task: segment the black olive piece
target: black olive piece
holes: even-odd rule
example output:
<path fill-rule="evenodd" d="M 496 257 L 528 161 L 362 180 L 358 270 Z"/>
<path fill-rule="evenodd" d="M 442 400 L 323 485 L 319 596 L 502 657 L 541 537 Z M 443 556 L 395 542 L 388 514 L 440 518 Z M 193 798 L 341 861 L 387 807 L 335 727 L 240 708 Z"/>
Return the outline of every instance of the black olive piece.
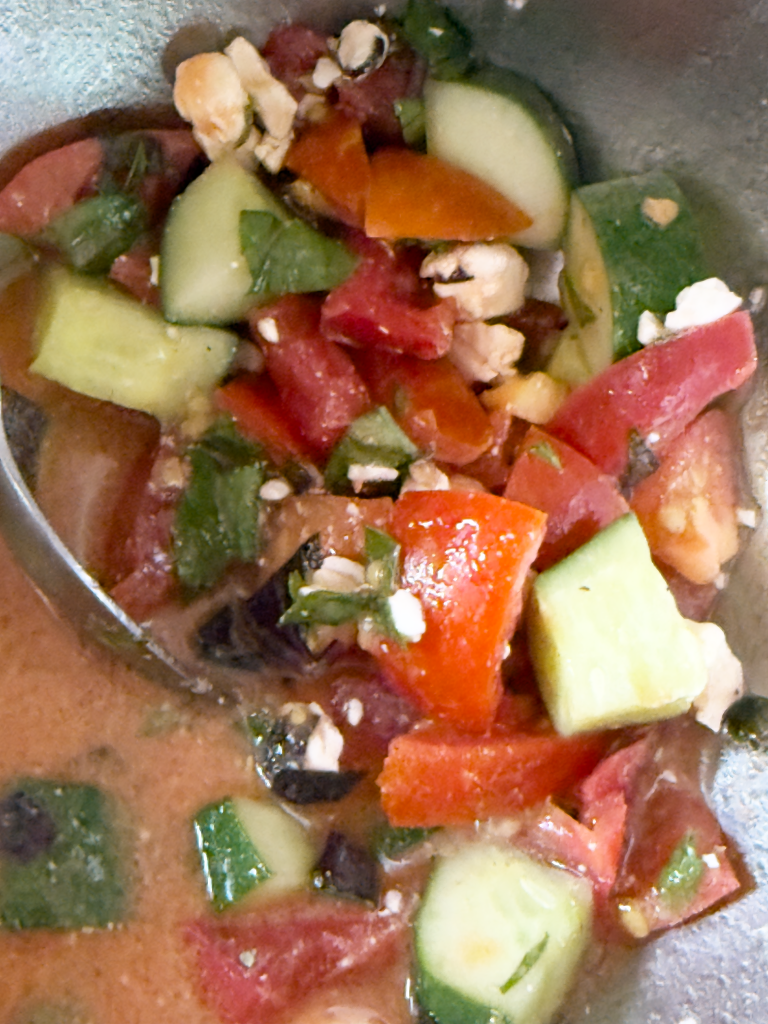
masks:
<path fill-rule="evenodd" d="M 50 848 L 56 838 L 57 830 L 53 819 L 46 809 L 22 791 L 17 791 L 0 802 L 0 852 L 24 864 L 28 863 Z"/>
<path fill-rule="evenodd" d="M 329 835 L 318 864 L 315 875 L 317 888 L 329 889 L 340 894 L 355 896 L 363 900 L 378 902 L 379 884 L 377 864 L 365 848 L 355 843 L 340 831 L 332 830 Z"/>
<path fill-rule="evenodd" d="M 763 750 L 768 749 L 768 698 L 753 694 L 749 694 L 742 697 L 732 704 L 724 716 L 723 727 L 734 741 L 751 747 L 757 750 Z"/>
<path fill-rule="evenodd" d="M 295 768 L 277 769 L 272 775 L 271 786 L 274 793 L 286 801 L 299 805 L 305 805 L 323 802 L 336 802 L 348 795 L 363 775 L 354 771 L 342 771 L 338 772 Z"/>
<path fill-rule="evenodd" d="M 247 599 L 234 601 L 218 610 L 197 630 L 196 643 L 202 658 L 227 667 L 250 671 L 259 671 L 270 665 L 300 673 L 316 660 L 305 644 L 301 627 L 295 624 L 280 625 L 278 621 L 291 602 L 288 590 L 288 580 L 292 572 L 299 572 L 303 576 L 322 565 L 323 556 L 318 534 L 302 545 L 296 552 L 266 583 Z"/>
<path fill-rule="evenodd" d="M 25 482 L 32 490 L 35 486 L 39 451 L 47 423 L 47 417 L 41 408 L 34 402 L 22 395 L 3 386 L 1 390 L 2 400 L 2 421 L 10 449 L 14 459 Z"/>

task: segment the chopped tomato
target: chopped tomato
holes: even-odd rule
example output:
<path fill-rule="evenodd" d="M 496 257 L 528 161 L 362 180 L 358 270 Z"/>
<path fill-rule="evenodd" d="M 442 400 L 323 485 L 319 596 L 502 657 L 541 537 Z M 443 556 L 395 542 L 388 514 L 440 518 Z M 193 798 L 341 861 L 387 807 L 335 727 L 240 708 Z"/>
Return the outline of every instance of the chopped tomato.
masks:
<path fill-rule="evenodd" d="M 508 237 L 528 227 L 533 222 L 527 214 L 491 186 L 465 171 L 443 162 L 437 158 L 406 149 L 393 148 L 377 151 L 371 159 L 370 186 L 365 214 L 365 229 L 368 236 L 393 240 L 411 238 L 473 242 Z"/>
<path fill-rule="evenodd" d="M 492 429 L 492 444 L 476 459 L 462 466 L 462 472 L 468 477 L 476 480 L 488 490 L 501 494 L 505 488 L 515 453 L 529 425 L 527 422 L 515 417 L 506 409 L 485 410 Z"/>
<path fill-rule="evenodd" d="M 216 391 L 215 400 L 217 407 L 231 414 L 243 435 L 262 444 L 272 458 L 279 464 L 289 458 L 308 459 L 308 448 L 293 417 L 288 414 L 270 377 L 266 374 L 244 374 L 232 380 Z"/>
<path fill-rule="evenodd" d="M 380 67 L 362 76 L 338 80 L 335 84 L 337 110 L 360 121 L 367 146 L 396 145 L 403 143 L 401 127 L 395 111 L 395 102 L 407 98 L 420 96 L 425 74 L 425 65 L 408 46 L 401 45 L 392 52 Z"/>
<path fill-rule="evenodd" d="M 698 621 L 706 621 L 709 617 L 716 599 L 719 592 L 714 583 L 701 585 L 693 583 L 675 569 L 661 561 L 656 561 L 656 566 L 664 577 L 668 587 L 674 598 L 679 611 L 684 617 Z"/>
<path fill-rule="evenodd" d="M 363 258 L 355 272 L 327 296 L 322 308 L 322 329 L 325 336 L 333 340 L 365 348 L 374 348 L 431 359 L 444 355 L 450 347 L 457 311 L 452 299 L 435 301 L 430 288 L 419 279 L 418 268 L 409 252 L 395 254 L 386 244 L 352 238 L 351 242 Z"/>
<path fill-rule="evenodd" d="M 369 186 L 370 168 L 359 122 L 338 112 L 326 121 L 308 127 L 291 147 L 285 161 L 289 169 L 315 186 L 337 210 L 341 219 L 354 226 L 363 227 L 366 201 Z"/>
<path fill-rule="evenodd" d="M 255 339 L 261 339 L 268 372 L 275 384 L 283 405 L 292 415 L 306 443 L 317 456 L 325 457 L 354 420 L 370 408 L 370 399 L 367 389 L 346 352 L 320 333 L 320 306 L 313 297 L 302 295 L 286 295 L 269 306 L 256 309 L 250 316 L 250 325 Z M 264 320 L 272 321 L 270 335 L 277 333 L 278 341 L 264 340 L 259 331 L 259 323 Z"/>
<path fill-rule="evenodd" d="M 670 443 L 661 459 L 660 468 L 634 488 L 630 503 L 642 526 L 654 556 L 672 566 L 694 583 L 701 584 L 713 583 L 724 564 L 738 552 L 737 493 L 735 471 L 737 452 L 728 416 L 720 410 L 712 410 L 702 415 Z"/>
<path fill-rule="evenodd" d="M 688 715 L 655 726 L 650 730 L 647 754 L 632 786 L 623 859 L 612 896 L 619 919 L 630 934 L 642 938 L 651 931 L 679 924 L 739 890 L 740 884 L 731 864 L 729 844 L 701 791 L 700 774 L 713 742 L 712 734 Z M 686 847 L 685 868 L 675 869 L 674 861 Z"/>
<path fill-rule="evenodd" d="M 408 922 L 404 916 L 377 912 L 349 902 L 312 898 L 285 900 L 254 913 L 226 920 L 200 919 L 187 928 L 186 939 L 195 951 L 198 983 L 204 1000 L 220 1020 L 229 1024 L 278 1024 L 294 1016 L 297 1010 L 322 988 L 363 975 L 366 971 L 381 972 L 405 955 Z"/>
<path fill-rule="evenodd" d="M 141 303 L 156 308 L 160 308 L 160 292 L 158 286 L 152 282 L 152 267 L 150 261 L 151 251 L 145 246 L 136 247 L 116 258 L 109 271 L 110 279 L 121 285 Z"/>
<path fill-rule="evenodd" d="M 378 779 L 384 812 L 394 826 L 417 827 L 469 824 L 478 819 L 513 814 L 569 789 L 595 767 L 605 747 L 605 738 L 595 735 L 564 738 L 551 731 L 539 733 L 523 732 L 497 723 L 482 735 L 470 735 L 444 723 L 428 723 L 391 742 L 384 768 Z"/>
<path fill-rule="evenodd" d="M 427 629 L 420 640 L 401 645 L 385 638 L 374 641 L 372 651 L 392 685 L 423 710 L 469 731 L 480 732 L 489 727 L 497 712 L 502 695 L 500 669 L 511 634 L 521 612 L 524 580 L 544 535 L 546 517 L 539 511 L 484 492 L 437 491 L 405 493 L 394 505 L 388 531 L 402 547 L 401 585 L 420 599 Z"/>
<path fill-rule="evenodd" d="M 530 505 L 547 513 L 547 532 L 536 560 L 536 567 L 542 570 L 554 564 L 588 541 L 602 528 L 629 510 L 629 506 L 619 492 L 614 479 L 603 473 L 588 459 L 562 441 L 532 425 L 525 436 L 511 471 L 504 494 L 506 498 Z"/>
<path fill-rule="evenodd" d="M 277 25 L 270 33 L 261 51 L 270 68 L 271 73 L 285 85 L 296 99 L 300 100 L 307 91 L 303 80 L 306 75 L 311 74 L 318 59 L 327 53 L 327 42 L 325 36 L 302 24 L 291 23 Z"/>
<path fill-rule="evenodd" d="M 341 760 L 344 767 L 362 770 L 380 769 L 389 744 L 395 737 L 408 731 L 420 717 L 413 705 L 387 687 L 376 672 L 347 672 L 330 682 L 330 714 L 344 737 Z"/>
<path fill-rule="evenodd" d="M 419 447 L 439 460 L 462 467 L 480 457 L 492 445 L 494 434 L 490 417 L 456 367 L 446 358 L 429 361 L 381 352 L 369 351 L 355 354 L 355 362 L 375 401 L 387 406 L 403 429 Z"/>
<path fill-rule="evenodd" d="M 741 385 L 755 371 L 757 360 L 751 317 L 745 312 L 736 312 L 715 322 L 694 328 L 666 342 L 652 345 L 617 362 L 569 395 L 547 427 L 547 431 L 561 438 L 586 455 L 605 472 L 620 477 L 627 467 L 630 433 L 636 430 L 652 449 L 660 451 L 676 436 L 716 397 Z"/>
<path fill-rule="evenodd" d="M 68 209 L 79 199 L 94 192 L 101 168 L 103 153 L 100 141 L 95 138 L 87 138 L 48 152 L 27 163 L 0 193 L 0 231 L 24 237 L 36 234 L 44 229 L 54 217 Z"/>

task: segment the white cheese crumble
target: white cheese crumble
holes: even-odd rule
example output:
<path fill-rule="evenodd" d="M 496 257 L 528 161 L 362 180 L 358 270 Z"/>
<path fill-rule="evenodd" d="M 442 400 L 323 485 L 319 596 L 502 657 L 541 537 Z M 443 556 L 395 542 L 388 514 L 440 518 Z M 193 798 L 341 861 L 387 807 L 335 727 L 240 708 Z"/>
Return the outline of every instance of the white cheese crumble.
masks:
<path fill-rule="evenodd" d="M 736 511 L 736 517 L 738 524 L 747 527 L 751 529 L 755 529 L 757 525 L 757 518 L 756 511 L 753 509 L 738 508 Z"/>
<path fill-rule="evenodd" d="M 300 588 L 302 592 L 311 592 L 319 589 L 336 591 L 342 593 L 350 593 L 360 588 L 365 582 L 365 571 L 362 564 L 341 556 L 330 555 L 325 557 L 320 567 L 312 573 L 308 586 Z"/>
<path fill-rule="evenodd" d="M 364 20 L 354 20 L 345 26 L 339 37 L 337 47 L 337 56 L 342 68 L 348 72 L 370 71 L 382 64 L 389 51 L 389 40 L 386 34 L 374 23 Z"/>
<path fill-rule="evenodd" d="M 264 483 L 259 490 L 259 495 L 262 500 L 269 501 L 279 501 L 291 494 L 293 490 L 290 484 L 284 478 L 274 478 Z"/>
<path fill-rule="evenodd" d="M 326 56 L 321 56 L 315 65 L 312 75 L 312 83 L 315 88 L 319 90 L 324 91 L 343 75 L 343 71 L 335 61 Z"/>
<path fill-rule="evenodd" d="M 719 730 L 723 715 L 732 702 L 744 693 L 743 669 L 740 662 L 732 652 L 729 647 L 723 630 L 713 622 L 701 623 L 686 619 L 686 625 L 699 641 L 707 671 L 707 681 L 703 691 L 693 702 L 697 720 L 715 732 Z"/>
<path fill-rule="evenodd" d="M 488 383 L 499 377 L 503 378 L 512 375 L 515 371 L 515 365 L 522 353 L 526 338 L 521 332 L 502 324 L 488 324 L 480 320 L 456 325 L 449 354 L 450 359 L 468 381 L 477 381 Z"/>
<path fill-rule="evenodd" d="M 225 53 L 231 60 L 239 76 L 242 86 L 248 94 L 268 134 L 278 141 L 290 136 L 298 104 L 284 84 L 273 76 L 266 61 L 252 44 L 242 37 L 237 37 L 225 48 Z"/>
<path fill-rule="evenodd" d="M 430 460 L 426 459 L 421 459 L 413 462 L 409 468 L 409 473 L 401 489 L 400 494 L 410 491 L 430 491 L 434 490 L 445 491 L 452 489 L 449 477 Z"/>
<path fill-rule="evenodd" d="M 421 603 L 415 595 L 404 589 L 399 589 L 388 598 L 388 602 L 393 622 L 398 633 L 407 640 L 413 642 L 418 642 L 426 631 L 426 626 Z"/>
<path fill-rule="evenodd" d="M 420 277 L 433 279 L 434 292 L 441 298 L 453 298 L 458 306 L 460 320 L 485 320 L 513 312 L 525 302 L 525 289 L 529 274 L 528 264 L 516 249 L 504 243 L 477 243 L 470 245 L 458 245 L 444 252 L 433 253 L 426 257 L 420 268 Z"/>
<path fill-rule="evenodd" d="M 256 949 L 251 949 L 249 950 L 245 950 L 240 953 L 238 958 L 241 964 L 247 969 L 249 969 L 253 967 L 256 961 Z"/>
<path fill-rule="evenodd" d="M 181 117 L 192 123 L 194 136 L 210 160 L 214 160 L 226 151 L 234 148 L 247 132 L 246 112 L 248 97 L 234 64 L 227 55 L 220 53 L 201 53 L 181 62 L 176 70 L 173 98 L 175 106 Z"/>
<path fill-rule="evenodd" d="M 680 331 L 712 322 L 721 318 L 738 309 L 743 300 L 733 293 L 723 281 L 717 278 L 710 278 L 695 283 L 681 291 L 676 298 L 676 309 L 665 317 L 664 327 L 672 331 Z"/>
<path fill-rule="evenodd" d="M 560 276 L 565 264 L 565 256 L 562 250 L 549 251 L 545 250 L 530 250 L 527 254 L 530 274 L 527 284 L 527 294 L 535 299 L 561 305 L 561 298 L 559 285 Z"/>
<path fill-rule="evenodd" d="M 344 711 L 346 719 L 350 725 L 354 727 L 360 724 L 364 716 L 364 706 L 358 698 L 351 698 L 344 704 Z"/>
<path fill-rule="evenodd" d="M 383 903 L 387 912 L 391 914 L 397 914 L 402 911 L 404 900 L 402 892 L 396 889 L 390 889 L 385 893 Z"/>
<path fill-rule="evenodd" d="M 398 478 L 399 472 L 396 468 L 372 464 L 361 464 L 353 463 L 348 466 L 347 476 L 356 492 L 362 489 L 365 483 L 372 482 L 389 482 L 394 481 Z"/>
<path fill-rule="evenodd" d="M 276 320 L 271 317 L 266 317 L 257 321 L 257 328 L 261 336 L 269 343 L 274 344 L 278 343 L 280 339 L 278 326 Z"/>
<path fill-rule="evenodd" d="M 719 860 L 716 854 L 714 852 L 710 853 L 702 854 L 702 860 L 706 866 L 713 870 L 717 870 L 720 866 Z"/>
<path fill-rule="evenodd" d="M 159 286 L 160 280 L 160 255 L 154 255 L 149 257 L 150 273 L 150 284 L 156 287 Z"/>
<path fill-rule="evenodd" d="M 663 323 L 655 314 L 648 310 L 644 310 L 641 314 L 638 321 L 637 334 L 637 340 L 641 345 L 646 346 L 653 344 L 668 337 L 668 333 L 665 328 Z"/>
<path fill-rule="evenodd" d="M 308 770 L 339 772 L 339 760 L 344 744 L 343 736 L 329 717 L 317 703 L 311 703 L 308 708 L 318 715 L 318 720 L 307 742 L 303 763 L 303 767 Z"/>

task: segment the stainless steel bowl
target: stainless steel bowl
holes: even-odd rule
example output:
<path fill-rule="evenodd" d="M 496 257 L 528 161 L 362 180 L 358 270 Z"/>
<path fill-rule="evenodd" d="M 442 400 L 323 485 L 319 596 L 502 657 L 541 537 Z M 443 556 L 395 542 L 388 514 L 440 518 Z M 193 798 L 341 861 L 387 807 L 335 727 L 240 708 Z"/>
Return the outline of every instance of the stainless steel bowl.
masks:
<path fill-rule="evenodd" d="M 742 295 L 752 295 L 764 359 L 768 335 L 768 312 L 760 311 L 761 289 L 768 288 L 768 0 L 457 0 L 453 5 L 492 59 L 533 77 L 553 98 L 575 135 L 585 180 L 663 167 L 675 173 L 700 215 L 712 269 Z M 162 71 L 178 57 L 216 45 L 223 34 L 237 27 L 259 43 L 273 23 L 293 17 L 330 29 L 376 5 L 343 0 L 125 0 L 91 0 L 75 7 L 63 0 L 0 0 L 0 153 L 6 151 L 1 186 L 31 152 L 22 142 L 45 129 L 100 109 L 168 104 L 171 91 Z M 760 1024 L 768 1019 L 768 766 L 764 756 L 727 746 L 713 770 L 712 799 L 723 825 L 738 843 L 755 886 L 744 898 L 721 912 L 663 936 L 636 951 L 612 954 L 607 965 L 590 964 L 561 1019 L 571 1024 Z M 89 638 L 94 638 L 162 682 L 202 689 L 205 683 L 187 678 L 87 577 L 42 519 L 14 463 L 4 437 L 0 435 L 0 528 L 40 590 Z M 761 523 L 741 557 L 717 611 L 754 691 L 768 694 L 768 523 Z M 768 475 L 768 395 L 763 374 L 744 409 L 745 443 L 751 486 L 758 506 L 764 505 Z"/>

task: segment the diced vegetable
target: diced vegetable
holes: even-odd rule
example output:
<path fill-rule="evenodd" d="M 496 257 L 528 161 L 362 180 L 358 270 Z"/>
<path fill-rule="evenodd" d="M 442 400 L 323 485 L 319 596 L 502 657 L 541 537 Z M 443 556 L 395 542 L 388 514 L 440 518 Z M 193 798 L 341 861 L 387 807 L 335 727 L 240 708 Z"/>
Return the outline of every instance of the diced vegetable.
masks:
<path fill-rule="evenodd" d="M 0 919 L 6 927 L 14 930 L 34 928 L 58 929 L 105 928 L 122 920 L 127 908 L 127 875 L 121 860 L 121 846 L 113 811 L 103 793 L 92 786 L 29 778 L 20 780 L 9 789 L 0 804 L 0 862 L 2 866 L 0 885 Z"/>
<path fill-rule="evenodd" d="M 266 211 L 245 211 L 240 214 L 240 239 L 243 252 L 248 262 L 253 281 L 252 292 L 262 301 L 289 293 L 303 293 L 329 290 L 341 284 L 354 270 L 357 260 L 342 242 L 326 236 L 299 219 L 284 219 Z"/>
<path fill-rule="evenodd" d="M 377 780 L 384 810 L 391 824 L 400 827 L 431 827 L 445 825 L 464 825 L 490 817 L 511 815 L 567 790 L 594 768 L 605 748 L 605 739 L 599 736 L 560 737 L 550 731 L 525 731 L 503 724 L 494 724 L 482 735 L 470 735 L 458 726 L 430 723 L 419 726 L 392 741 L 382 772 Z"/>
<path fill-rule="evenodd" d="M 191 471 L 190 480 L 176 514 L 173 531 L 173 553 L 176 572 L 184 587 L 193 592 L 212 585 L 232 561 L 253 561 L 258 549 L 259 533 L 258 526 L 259 492 L 264 476 L 260 450 L 243 439 L 230 424 L 224 422 L 211 428 L 189 452 Z"/>
<path fill-rule="evenodd" d="M 531 82 L 506 69 L 487 67 L 460 81 L 439 81 L 431 78 L 425 85 L 427 148 L 429 153 L 486 181 L 529 216 L 533 222 L 510 233 L 514 243 L 540 248 L 555 248 L 565 228 L 571 185 L 576 176 L 576 164 L 571 137 L 548 101 Z"/>
<path fill-rule="evenodd" d="M 535 427 L 530 427 L 520 446 L 506 485 L 504 497 L 539 509 L 547 514 L 547 531 L 535 563 L 537 568 L 544 569 L 556 563 L 592 538 L 598 531 L 630 509 L 619 492 L 614 479 L 600 472 L 596 466 L 570 446 Z"/>
<path fill-rule="evenodd" d="M 430 836 L 438 832 L 438 828 L 408 827 L 401 827 L 384 824 L 375 830 L 373 837 L 373 847 L 378 857 L 384 861 L 401 859 L 423 843 L 428 840 Z"/>
<path fill-rule="evenodd" d="M 565 311 L 571 325 L 560 345 L 574 350 L 574 359 L 579 358 L 585 369 L 581 375 L 564 374 L 564 379 L 580 384 L 605 369 L 615 359 L 621 358 L 641 347 L 637 337 L 639 315 L 646 309 L 662 317 L 674 307 L 677 294 L 687 286 L 706 277 L 702 248 L 697 226 L 685 198 L 672 178 L 660 170 L 581 187 L 573 194 L 565 247 Z M 557 366 L 564 363 L 564 353 L 556 354 L 550 371 L 558 377 Z"/>
<path fill-rule="evenodd" d="M 197 394 L 210 392 L 224 374 L 234 354 L 236 338 L 228 332 L 202 327 L 177 327 L 167 324 L 158 313 L 111 288 L 57 269 L 49 275 L 47 293 L 36 324 L 37 354 L 30 370 L 82 394 L 148 413 L 166 421 L 183 417 L 190 399 Z"/>
<path fill-rule="evenodd" d="M 363 227 L 370 174 L 369 160 L 364 144 L 359 120 L 337 113 L 319 124 L 307 127 L 288 152 L 285 165 L 295 173 L 315 186 L 338 212 L 341 219 L 355 227 Z"/>
<path fill-rule="evenodd" d="M 369 237 L 393 239 L 453 240 L 471 242 L 518 236 L 532 223 L 526 212 L 483 180 L 442 160 L 406 149 L 389 148 L 376 151 L 371 160 L 369 192 L 365 212 L 365 231 Z"/>
<path fill-rule="evenodd" d="M 353 841 L 343 833 L 335 829 L 330 832 L 316 869 L 313 880 L 316 888 L 347 896 L 352 896 L 374 903 L 378 901 L 379 885 L 377 865 L 370 853 L 363 847 Z"/>
<path fill-rule="evenodd" d="M 705 584 L 715 581 L 723 565 L 738 552 L 737 484 L 734 474 L 738 456 L 728 417 L 721 410 L 712 410 L 703 414 L 669 444 L 660 461 L 660 468 L 634 488 L 630 503 L 642 526 L 654 556 L 674 567 L 694 583 Z"/>
<path fill-rule="evenodd" d="M 289 410 L 285 408 L 271 379 L 267 374 L 246 374 L 229 381 L 216 392 L 215 398 L 218 408 L 231 414 L 241 433 L 246 437 L 264 446 L 271 458 L 279 464 L 291 458 L 309 460 L 308 447 Z"/>
<path fill-rule="evenodd" d="M 146 224 L 146 212 L 142 203 L 134 197 L 118 193 L 111 193 L 82 200 L 54 219 L 46 229 L 45 238 L 57 247 L 65 261 L 78 271 L 91 274 L 106 274 L 115 259 L 130 248 L 143 232 Z"/>
<path fill-rule="evenodd" d="M 346 352 L 322 334 L 320 328 L 320 305 L 309 296 L 284 296 L 276 302 L 251 314 L 250 322 L 254 335 L 264 339 L 262 346 L 268 371 L 276 386 L 284 407 L 290 411 L 306 442 L 313 452 L 322 457 L 327 455 L 352 422 L 369 408 L 370 400 L 367 390 Z"/>
<path fill-rule="evenodd" d="M 590 938 L 591 894 L 587 883 L 560 869 L 542 865 L 506 847 L 472 843 L 439 860 L 429 882 L 416 924 L 416 946 L 418 966 L 417 1001 L 431 1018 L 443 1024 L 463 1024 L 483 1020 L 524 1021 L 528 1024 L 549 1024 L 574 979 L 576 968 Z"/>
<path fill-rule="evenodd" d="M 465 74 L 471 63 L 472 40 L 469 31 L 456 17 L 451 10 L 434 0 L 409 0 L 401 21 L 401 31 L 412 47 L 427 61 L 430 71 L 435 77 L 445 80 L 457 79 Z"/>
<path fill-rule="evenodd" d="M 354 421 L 342 439 L 333 450 L 326 466 L 324 478 L 326 489 L 335 494 L 362 493 L 366 496 L 384 494 L 395 494 L 410 464 L 420 454 L 418 449 L 392 418 L 386 408 L 380 407 Z M 383 471 L 377 477 L 377 469 Z"/>
<path fill-rule="evenodd" d="M 631 430 L 637 431 L 650 447 L 659 452 L 678 434 L 716 397 L 741 385 L 755 371 L 757 360 L 752 324 L 748 312 L 737 312 L 712 323 L 685 332 L 664 343 L 652 345 L 612 365 L 592 380 L 573 391 L 547 426 L 547 430 L 566 441 L 587 456 L 605 472 L 620 478 L 627 466 Z"/>
<path fill-rule="evenodd" d="M 296 820 L 275 804 L 243 798 L 227 799 L 201 809 L 195 817 L 193 825 L 208 895 L 218 911 L 240 902 L 256 891 L 260 897 L 307 887 L 315 857 L 315 851 L 305 828 Z"/>
<path fill-rule="evenodd" d="M 706 685 L 706 670 L 697 638 L 688 630 L 662 577 L 653 565 L 642 529 L 633 514 L 617 519 L 581 548 L 539 576 L 533 586 L 529 638 L 537 679 L 551 718 L 559 732 L 565 735 L 592 729 L 603 729 L 671 717 L 685 711 Z"/>
<path fill-rule="evenodd" d="M 251 273 L 241 246 L 240 233 L 240 216 L 243 210 L 265 211 L 281 219 L 287 216 L 283 207 L 257 178 L 240 166 L 234 158 L 221 158 L 213 163 L 174 201 L 164 231 L 161 258 L 161 282 L 163 309 L 167 319 L 176 323 L 226 324 L 241 319 L 253 303 Z"/>
<path fill-rule="evenodd" d="M 545 531 L 545 515 L 533 509 L 486 493 L 450 491 L 408 492 L 395 503 L 388 530 L 402 548 L 401 584 L 421 601 L 427 630 L 420 640 L 403 647 L 390 640 L 379 639 L 371 646 L 384 672 L 394 686 L 424 710 L 469 731 L 483 731 L 492 722 L 501 698 L 500 665 L 522 606 L 522 588 Z"/>

